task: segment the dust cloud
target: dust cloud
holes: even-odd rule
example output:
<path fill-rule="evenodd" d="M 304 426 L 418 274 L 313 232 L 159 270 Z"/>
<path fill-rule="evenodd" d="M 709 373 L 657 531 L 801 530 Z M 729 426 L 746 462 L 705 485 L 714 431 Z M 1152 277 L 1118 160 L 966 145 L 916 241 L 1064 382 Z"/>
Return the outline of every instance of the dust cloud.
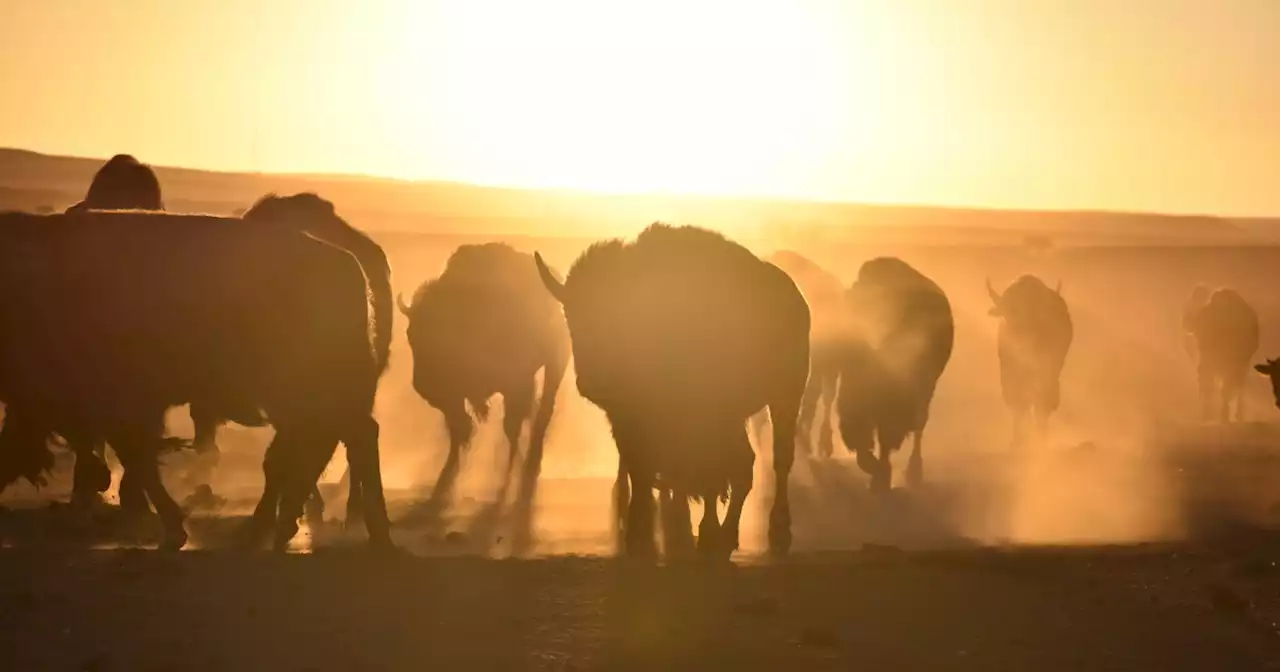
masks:
<path fill-rule="evenodd" d="M 939 243 L 926 238 L 894 242 L 746 240 L 762 256 L 784 245 L 799 250 L 849 284 L 863 261 L 876 256 L 898 255 L 935 280 L 948 293 L 956 319 L 955 350 L 934 399 L 924 440 L 925 486 L 916 491 L 897 487 L 885 498 L 871 497 L 866 479 L 837 438 L 836 458 L 820 461 L 799 457 L 792 478 L 795 552 L 839 551 L 875 544 L 912 548 L 1016 544 L 1121 544 L 1218 533 L 1240 525 L 1271 525 L 1280 511 L 1280 432 L 1273 423 L 1277 413 L 1266 382 L 1252 374 L 1245 388 L 1245 423 L 1222 425 L 1200 421 L 1193 364 L 1183 346 L 1179 311 L 1195 284 L 1234 287 L 1253 304 L 1261 318 L 1263 339 L 1258 358 L 1280 355 L 1280 309 L 1268 278 L 1280 262 L 1276 248 L 1179 245 L 1081 245 L 1048 250 L 1012 245 Z M 558 397 L 538 486 L 533 494 L 503 487 L 508 468 L 499 401 L 466 450 L 456 490 L 448 506 L 422 509 L 447 455 L 447 437 L 441 415 L 417 396 L 410 384 L 412 360 L 402 327 L 397 324 L 390 368 L 380 389 L 376 413 L 382 426 L 383 470 L 398 544 L 421 553 L 473 553 L 496 557 L 556 554 L 610 554 L 617 550 L 610 493 L 618 461 L 604 414 L 577 395 L 572 364 Z M 1013 448 L 1011 417 L 1000 396 L 995 333 L 984 282 L 1002 287 L 1022 273 L 1035 273 L 1051 286 L 1061 281 L 1076 329 L 1062 378 L 1062 403 L 1043 445 Z M 261 488 L 261 458 L 272 431 L 231 426 L 221 433 L 223 457 L 212 486 L 227 502 L 214 517 L 247 516 Z M 384 243 L 394 269 L 395 290 L 409 295 L 420 282 L 437 274 L 456 245 L 473 239 L 423 236 Z M 768 441 L 757 450 L 755 487 L 744 514 L 741 556 L 763 556 L 773 481 Z M 563 270 L 590 240 L 529 238 L 511 241 L 519 249 L 540 252 Z M 337 486 L 346 464 L 341 448 L 324 478 L 328 519 L 342 519 L 345 493 Z M 170 413 L 171 434 L 189 435 L 192 428 L 183 408 Z M 313 532 L 328 543 L 363 537 L 336 527 Z M 179 500 L 186 495 L 179 475 L 166 474 Z M 15 486 L 5 500 L 35 494 Z M 200 523 L 193 521 L 193 539 L 202 540 Z M 905 467 L 906 452 L 896 455 L 896 466 Z M 186 457 L 167 458 L 175 467 Z M 203 542 L 219 543 L 211 532 Z"/>

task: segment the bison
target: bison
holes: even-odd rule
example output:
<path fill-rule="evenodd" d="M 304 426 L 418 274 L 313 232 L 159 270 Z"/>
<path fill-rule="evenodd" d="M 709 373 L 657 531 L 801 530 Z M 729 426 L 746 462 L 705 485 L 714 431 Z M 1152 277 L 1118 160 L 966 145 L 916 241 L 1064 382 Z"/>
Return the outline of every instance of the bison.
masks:
<path fill-rule="evenodd" d="M 740 515 L 753 481 L 754 455 L 745 425 L 751 416 L 767 406 L 772 417 L 776 495 L 770 516 L 769 539 L 772 551 L 785 554 L 791 543 L 788 479 L 794 456 L 796 423 L 809 372 L 810 311 L 803 296 L 786 273 L 718 233 L 695 227 L 654 223 L 630 243 L 615 239 L 593 244 L 574 263 L 562 283 L 535 254 L 544 284 L 565 308 L 580 394 L 606 412 L 619 453 L 621 473 L 628 475 L 634 496 L 626 503 L 625 548 L 628 554 L 643 557 L 655 556 L 652 490 L 659 485 L 672 494 L 673 520 L 689 526 L 688 499 L 700 498 L 704 506 L 697 548 L 703 556 L 728 558 L 738 545 Z M 716 507 L 719 499 L 729 499 L 724 524 L 719 523 Z"/>
<path fill-rule="evenodd" d="M 556 396 L 567 369 L 570 355 L 569 334 L 561 307 L 543 286 L 533 257 L 500 243 L 461 246 L 451 255 L 441 276 L 422 283 L 407 306 L 401 298 L 400 309 L 408 319 L 408 337 L 413 356 L 413 387 L 423 399 L 443 413 L 450 436 L 450 452 L 433 494 L 433 500 L 447 495 L 458 472 L 461 453 L 471 438 L 474 424 L 467 405 L 480 420 L 487 418 L 490 397 L 501 393 L 505 410 L 503 425 L 509 448 L 508 479 L 515 464 L 522 426 L 534 413 L 536 373 L 544 372 L 541 393 L 531 430 L 525 473 L 535 476 L 540 467 L 546 433 L 554 410 Z"/>
<path fill-rule="evenodd" d="M 1187 309 L 1184 319 L 1185 330 L 1193 336 L 1197 358 L 1197 376 L 1202 419 L 1207 420 L 1215 416 L 1222 422 L 1228 421 L 1233 404 L 1235 421 L 1243 420 L 1241 393 L 1248 366 L 1259 347 L 1260 331 L 1258 316 L 1250 304 L 1237 291 L 1227 288 L 1214 290 L 1200 307 Z"/>
<path fill-rule="evenodd" d="M 71 213 L 89 210 L 164 210 L 161 188 L 157 176 L 150 167 L 129 154 L 117 154 L 104 163 L 94 175 L 85 198 L 67 209 Z M 93 501 L 110 486 L 110 471 L 105 462 L 105 444 L 100 440 L 82 437 L 69 443 L 76 457 L 73 478 L 72 501 L 82 503 Z M 21 475 L 36 484 L 43 480 L 43 472 L 52 466 L 48 461 L 51 457 L 42 445 L 13 446 L 14 451 L 4 454 L 9 465 L 1 469 L 0 484 L 8 484 Z M 199 402 L 192 402 L 190 412 L 195 432 L 193 446 L 206 467 L 198 471 L 206 474 L 218 457 L 216 438 L 217 429 L 222 420 L 215 412 Z M 133 479 L 122 479 L 120 493 L 121 506 L 129 510 L 147 510 L 147 500 Z"/>
<path fill-rule="evenodd" d="M 69 207 L 68 212 L 92 209 L 103 210 L 142 210 L 161 211 L 165 209 L 158 179 L 152 168 L 128 154 L 119 154 L 110 158 L 94 175 L 85 199 Z"/>
<path fill-rule="evenodd" d="M 809 304 L 812 318 L 811 333 L 811 370 L 798 421 L 797 435 L 804 454 L 830 458 L 834 451 L 833 433 L 835 429 L 829 421 L 833 413 L 840 366 L 839 358 L 843 339 L 844 289 L 840 279 L 797 252 L 783 249 L 770 256 L 768 261 L 786 272 L 798 286 Z M 753 438 L 759 438 L 768 415 L 762 412 L 752 417 Z"/>
<path fill-rule="evenodd" d="M 52 430 L 69 437 L 103 437 L 113 445 L 128 475 L 134 475 L 158 513 L 166 533 L 161 547 L 180 548 L 186 541 L 182 512 L 160 481 L 156 463 L 166 408 L 200 399 L 238 423 L 256 424 L 269 419 L 277 431 L 264 463 L 266 485 L 251 531 L 275 525 L 275 546 L 282 549 L 296 532 L 302 506 L 339 441 L 347 444 L 353 474 L 369 512 L 370 542 L 391 545 L 378 459 L 378 425 L 372 416 L 374 393 L 388 358 L 393 310 L 388 263 L 379 246 L 339 217 L 332 204 L 313 194 L 263 198 L 241 218 L 86 210 L 62 215 L 0 214 L 0 290 L 6 297 L 0 346 L 0 394 L 20 423 L 5 423 L 9 440 L 24 441 Z"/>
<path fill-rule="evenodd" d="M 1000 320 L 997 337 L 997 347 L 1003 398 L 1013 414 L 1014 423 L 1013 444 L 1021 447 L 1027 440 L 1027 424 L 1032 423 L 1036 436 L 1043 438 L 1046 432 L 1050 415 L 1058 409 L 1060 402 L 1060 378 L 1074 335 L 1073 325 L 1067 304 L 1061 293 L 1061 283 L 1052 289 L 1034 275 L 1023 275 L 1014 281 L 1002 294 L 995 291 L 988 279 L 987 289 L 993 305 L 988 314 Z"/>
<path fill-rule="evenodd" d="M 923 480 L 922 440 L 936 386 L 950 359 L 954 341 L 954 322 L 948 298 L 938 285 L 905 262 L 889 256 L 865 261 L 847 294 L 850 329 L 841 355 L 840 384 L 837 406 L 842 437 L 850 451 L 856 454 L 859 467 L 871 477 L 871 487 L 878 492 L 890 489 L 892 480 L 891 455 L 898 450 L 909 433 L 914 437 L 906 475 L 909 485 L 919 485 Z M 878 439 L 879 455 L 874 452 Z"/>
<path fill-rule="evenodd" d="M 67 208 L 66 212 L 77 212 L 94 209 L 109 210 L 164 210 L 159 181 L 150 167 L 128 154 L 119 154 L 106 161 L 95 174 L 83 200 Z M 109 488 L 111 480 L 110 471 L 105 462 L 105 447 L 102 441 L 88 437 L 79 437 L 68 443 L 76 458 L 71 501 L 81 503 L 91 501 Z M 21 476 L 36 484 L 43 483 L 44 473 L 52 467 L 52 456 L 45 448 L 43 440 L 32 440 L 28 446 L 7 442 L 8 449 L 3 454 L 3 464 L 0 468 L 0 489 Z M 122 482 L 121 503 L 128 508 L 146 507 L 146 499 L 130 481 Z M 10 422 L 19 427 L 27 423 L 22 417 L 12 419 L 14 414 L 9 411 Z"/>

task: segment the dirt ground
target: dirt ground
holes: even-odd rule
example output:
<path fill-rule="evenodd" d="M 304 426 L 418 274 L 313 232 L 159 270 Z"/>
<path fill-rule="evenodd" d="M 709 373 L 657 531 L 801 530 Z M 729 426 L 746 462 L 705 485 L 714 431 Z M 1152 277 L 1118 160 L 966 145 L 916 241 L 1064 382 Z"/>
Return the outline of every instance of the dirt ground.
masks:
<path fill-rule="evenodd" d="M 719 567 L 639 567 L 614 559 L 582 557 L 498 561 L 476 557 L 376 557 L 354 548 L 286 556 L 200 551 L 169 555 L 139 550 L 92 551 L 8 550 L 0 555 L 0 668 L 8 670 L 156 670 L 683 669 L 1102 670 L 1280 670 L 1280 638 L 1276 635 L 1277 543 L 1252 545 L 1243 556 L 1191 545 L 1128 549 L 900 552 L 883 549 L 829 555 L 802 554 L 783 563 Z"/>
<path fill-rule="evenodd" d="M 797 551 L 784 561 L 769 560 L 762 543 L 768 486 L 746 513 L 743 547 L 732 566 L 643 566 L 613 557 L 607 478 L 545 479 L 532 512 L 481 496 L 487 485 L 462 490 L 450 511 L 428 515 L 414 493 L 392 492 L 398 556 L 375 556 L 361 547 L 362 534 L 331 523 L 300 535 L 293 555 L 233 550 L 232 542 L 257 486 L 220 490 L 229 500 L 220 512 L 192 515 L 192 549 L 171 555 L 131 546 L 147 544 L 155 529 L 125 525 L 110 508 L 91 521 L 43 501 L 62 496 L 62 482 L 43 492 L 10 492 L 0 528 L 0 670 L 253 670 L 588 669 L 1183 670 L 1280 670 L 1280 534 L 1268 532 L 1271 501 L 1250 496 L 1252 480 L 1271 478 L 1269 451 L 1208 452 L 1198 449 L 1166 462 L 1161 472 L 1199 474 L 1180 485 L 1170 482 L 1188 525 L 1172 540 L 1051 544 L 1021 540 L 1017 515 L 996 516 L 1019 507 L 989 463 L 933 460 L 931 487 L 874 501 L 847 462 L 804 466 L 794 475 Z M 1032 512 L 1068 507 L 1087 520 L 1045 523 L 1048 538 L 1067 538 L 1072 529 L 1135 531 L 1129 525 L 1110 529 L 1082 484 L 1107 472 L 1073 449 L 1049 468 L 1064 479 L 1070 462 L 1086 478 L 1065 484 L 1073 499 L 1034 503 Z M 331 515 L 340 515 L 335 489 L 327 487 Z M 997 527 L 1014 538 L 1000 542 Z"/>

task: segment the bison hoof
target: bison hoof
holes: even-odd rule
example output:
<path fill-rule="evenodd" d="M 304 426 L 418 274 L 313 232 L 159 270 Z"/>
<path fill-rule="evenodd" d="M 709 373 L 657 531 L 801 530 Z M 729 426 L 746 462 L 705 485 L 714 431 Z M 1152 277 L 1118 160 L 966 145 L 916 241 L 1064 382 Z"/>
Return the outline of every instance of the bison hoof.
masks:
<path fill-rule="evenodd" d="M 922 461 L 913 459 L 909 462 L 907 470 L 905 475 L 906 481 L 909 487 L 916 488 L 920 487 L 924 482 L 923 467 Z"/>
<path fill-rule="evenodd" d="M 397 555 L 401 553 L 401 549 L 393 543 L 389 535 L 371 535 L 369 539 L 369 549 L 374 552 L 381 555 Z"/>
<path fill-rule="evenodd" d="M 297 533 L 298 529 L 297 524 L 286 524 L 277 529 L 273 542 L 273 550 L 276 552 L 286 552 L 291 542 Z"/>
<path fill-rule="evenodd" d="M 626 555 L 630 558 L 647 561 L 652 561 L 657 559 L 657 548 L 652 538 L 644 539 L 638 539 L 633 537 L 627 539 L 626 546 Z"/>
<path fill-rule="evenodd" d="M 887 467 L 878 470 L 873 474 L 870 487 L 873 492 L 878 493 L 887 493 L 891 488 L 891 470 Z"/>
<path fill-rule="evenodd" d="M 166 551 L 177 551 L 182 549 L 187 544 L 189 537 L 182 525 L 178 525 L 175 529 L 167 530 L 163 539 L 159 546 L 159 550 Z"/>
<path fill-rule="evenodd" d="M 771 528 L 769 535 L 769 550 L 770 554 L 776 557 L 781 557 L 785 556 L 789 553 L 792 543 L 792 535 L 790 529 L 781 529 Z"/>

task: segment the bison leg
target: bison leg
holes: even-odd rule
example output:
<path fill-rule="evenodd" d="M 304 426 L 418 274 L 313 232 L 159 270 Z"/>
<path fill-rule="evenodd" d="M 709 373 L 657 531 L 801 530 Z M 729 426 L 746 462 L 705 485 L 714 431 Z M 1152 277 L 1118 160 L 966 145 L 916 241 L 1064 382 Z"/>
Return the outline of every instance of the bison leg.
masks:
<path fill-rule="evenodd" d="M 526 492 L 530 491 L 534 483 L 540 474 L 547 432 L 554 413 L 558 391 L 566 374 L 568 363 L 567 355 L 556 359 L 545 366 L 544 373 L 543 387 L 530 434 L 530 443 L 525 464 L 522 487 Z"/>
<path fill-rule="evenodd" d="M 1201 357 L 1197 367 L 1197 379 L 1202 421 L 1209 421 L 1212 416 L 1213 395 L 1216 385 L 1216 378 L 1205 357 Z"/>
<path fill-rule="evenodd" d="M 1242 396 L 1241 392 L 1244 382 L 1244 372 L 1248 369 L 1235 369 L 1223 376 L 1223 395 L 1222 422 L 1234 421 L 1239 422 L 1243 420 L 1242 413 Z M 1234 415 L 1230 412 L 1234 408 Z"/>
<path fill-rule="evenodd" d="M 709 559 L 719 557 L 724 546 L 721 527 L 717 509 L 719 493 L 712 491 L 704 492 L 702 496 L 704 510 L 700 523 L 697 549 L 700 556 Z"/>
<path fill-rule="evenodd" d="M 312 487 L 304 505 L 304 514 L 309 526 L 316 527 L 322 525 L 324 521 L 325 503 L 321 494 L 317 483 Z M 350 498 L 347 503 L 350 504 Z"/>
<path fill-rule="evenodd" d="M 893 452 L 885 440 L 885 435 L 882 430 L 879 434 L 880 439 L 879 456 L 874 471 L 871 475 L 871 490 L 878 493 L 888 492 L 892 485 L 892 463 L 891 456 Z"/>
<path fill-rule="evenodd" d="M 275 531 L 273 543 L 273 551 L 282 552 L 287 551 L 288 545 L 298 532 L 298 521 L 304 513 L 305 504 L 311 493 L 311 486 L 317 482 L 323 470 L 323 464 L 316 465 L 316 460 L 305 459 L 306 455 L 319 445 L 320 439 L 313 435 L 304 441 L 300 441 L 293 447 L 298 451 L 288 463 L 287 469 L 281 469 L 279 495 L 279 514 L 275 522 Z"/>
<path fill-rule="evenodd" d="M 359 482 L 366 512 L 366 525 L 371 546 L 379 548 L 391 548 L 390 526 L 381 474 L 379 440 L 380 426 L 371 415 L 358 419 L 342 438 L 347 447 L 353 482 Z M 324 463 L 312 479 L 312 486 L 323 470 Z"/>
<path fill-rule="evenodd" d="M 661 511 L 665 553 L 668 558 L 682 558 L 690 555 L 694 547 L 689 499 L 685 493 L 666 488 L 660 488 L 658 496 Z"/>
<path fill-rule="evenodd" d="M 187 475 L 187 481 L 193 485 L 208 484 L 212 479 L 212 475 L 220 459 L 220 449 L 217 443 L 217 431 L 223 420 L 201 403 L 192 403 L 188 410 L 194 426 L 193 448 L 196 454 L 196 463 Z"/>
<path fill-rule="evenodd" d="M 625 519 L 629 508 L 630 496 L 629 474 L 620 455 L 613 493 L 613 521 L 614 531 L 620 534 L 625 528 Z"/>
<path fill-rule="evenodd" d="M 834 455 L 834 433 L 835 429 L 832 425 L 831 418 L 836 406 L 835 402 L 837 391 L 838 374 L 830 374 L 822 376 L 822 395 L 819 413 L 817 417 L 817 426 L 818 456 L 829 459 Z"/>
<path fill-rule="evenodd" d="M 69 440 L 75 457 L 73 480 L 72 503 L 78 505 L 86 505 L 101 501 L 101 494 L 110 488 L 112 479 L 111 471 L 102 455 L 105 450 L 104 442 L 77 438 Z"/>
<path fill-rule="evenodd" d="M 722 553 L 726 559 L 739 547 L 740 521 L 747 497 L 752 489 L 755 456 L 751 449 L 749 440 L 745 433 L 739 432 L 735 439 L 738 445 L 736 453 L 739 457 L 736 467 L 730 475 L 730 499 L 721 530 Z"/>
<path fill-rule="evenodd" d="M 344 487 L 348 493 L 345 519 L 343 523 L 344 527 L 349 527 L 365 521 L 363 492 L 360 483 L 351 476 L 350 458 L 348 457 L 346 466 L 339 480 L 337 488 L 340 492 Z M 313 496 L 316 500 L 320 500 L 319 484 Z"/>
<path fill-rule="evenodd" d="M 146 489 L 140 481 L 140 477 L 137 472 L 131 473 L 119 448 L 115 448 L 117 456 L 125 467 L 121 476 L 118 493 L 121 509 L 131 514 L 143 516 L 151 514 L 151 510 Z"/>
<path fill-rule="evenodd" d="M 812 375 L 809 379 L 802 398 L 797 423 L 796 439 L 798 451 L 805 457 L 814 457 L 813 439 L 815 434 L 813 425 L 816 417 L 823 390 L 821 375 Z"/>
<path fill-rule="evenodd" d="M 450 440 L 449 454 L 437 478 L 429 501 L 435 506 L 442 507 L 449 501 L 452 490 L 460 470 L 461 453 L 468 444 L 473 430 L 471 418 L 466 413 L 463 400 L 457 399 L 441 410 L 443 411 Z"/>
<path fill-rule="evenodd" d="M 629 556 L 647 560 L 656 559 L 657 551 L 654 535 L 654 501 L 653 496 L 654 476 L 651 472 L 632 468 L 629 472 L 632 490 L 634 494 L 629 503 L 625 529 L 626 551 Z"/>
<path fill-rule="evenodd" d="M 1013 424 L 1012 448 L 1016 449 L 1020 449 L 1026 446 L 1027 442 L 1027 423 L 1030 410 L 1022 407 L 1012 408 Z"/>
<path fill-rule="evenodd" d="M 800 400 L 798 394 L 796 398 L 775 401 L 769 405 L 770 415 L 773 425 L 773 463 L 775 475 L 775 498 L 770 512 L 769 531 L 770 550 L 776 555 L 784 555 L 789 551 L 792 541 L 789 496 L 789 478 L 794 460 L 797 418 L 799 413 Z"/>
<path fill-rule="evenodd" d="M 111 433 L 108 438 L 124 468 L 121 490 L 123 496 L 126 479 L 136 481 L 137 487 L 154 506 L 164 529 L 164 538 L 159 546 L 166 550 L 177 550 L 186 544 L 188 538 L 184 526 L 184 513 L 167 491 L 160 477 L 157 459 L 163 440 L 163 433 L 158 428 L 162 426 L 163 420 L 162 414 L 157 423 L 148 423 L 139 427 L 157 427 L 154 432 L 143 429 L 127 429 Z"/>
<path fill-rule="evenodd" d="M 255 547 L 264 542 L 268 532 L 276 527 L 283 484 L 289 472 L 286 462 L 291 458 L 289 443 L 292 431 L 287 428 L 277 428 L 276 434 L 266 450 L 263 462 L 264 490 L 252 516 L 247 524 L 243 542 L 246 547 Z"/>
<path fill-rule="evenodd" d="M 906 472 L 906 479 L 908 486 L 913 488 L 921 486 L 924 480 L 922 449 L 922 442 L 924 429 L 922 425 L 912 433 L 913 445 Z"/>
<path fill-rule="evenodd" d="M 532 411 L 534 390 L 532 380 L 526 380 L 514 388 L 503 392 L 504 402 L 504 415 L 503 420 L 504 434 L 508 443 L 509 455 L 507 474 L 508 481 L 514 470 L 519 452 L 520 437 L 525 423 Z"/>

